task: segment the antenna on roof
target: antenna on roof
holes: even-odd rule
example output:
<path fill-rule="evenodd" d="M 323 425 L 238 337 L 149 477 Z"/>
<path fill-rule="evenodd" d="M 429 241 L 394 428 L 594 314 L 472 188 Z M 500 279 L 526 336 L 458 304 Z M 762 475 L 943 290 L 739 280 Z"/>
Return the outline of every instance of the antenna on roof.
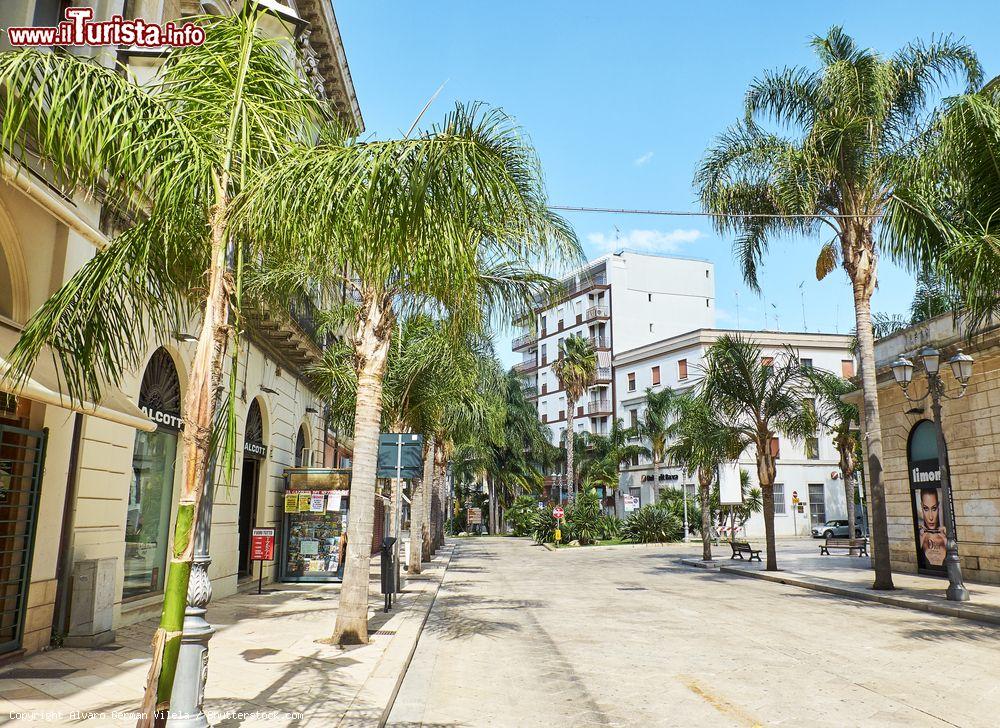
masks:
<path fill-rule="evenodd" d="M 803 331 L 808 333 L 808 329 L 806 321 L 806 311 L 804 299 L 804 280 L 799 285 L 801 301 L 803 322 Z"/>

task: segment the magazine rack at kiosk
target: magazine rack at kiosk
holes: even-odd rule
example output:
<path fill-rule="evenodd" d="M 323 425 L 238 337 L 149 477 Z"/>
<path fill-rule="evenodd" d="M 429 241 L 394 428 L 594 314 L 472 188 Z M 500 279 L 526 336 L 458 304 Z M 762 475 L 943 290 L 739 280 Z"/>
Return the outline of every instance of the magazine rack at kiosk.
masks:
<path fill-rule="evenodd" d="M 320 468 L 293 468 L 285 470 L 284 514 L 280 554 L 279 578 L 283 582 L 338 582 L 342 580 L 349 509 L 350 471 Z"/>

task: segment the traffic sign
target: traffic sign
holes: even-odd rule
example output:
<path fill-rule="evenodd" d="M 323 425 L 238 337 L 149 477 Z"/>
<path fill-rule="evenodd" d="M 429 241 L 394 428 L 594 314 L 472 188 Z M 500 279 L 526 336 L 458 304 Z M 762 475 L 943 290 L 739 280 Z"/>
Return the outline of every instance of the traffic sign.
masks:
<path fill-rule="evenodd" d="M 792 495 L 792 501 L 793 505 L 797 505 L 799 502 L 799 500 L 797 492 L 793 490 Z"/>
<path fill-rule="evenodd" d="M 560 506 L 556 506 L 553 510 L 552 514 L 554 518 L 559 519 L 564 518 L 564 509 Z"/>

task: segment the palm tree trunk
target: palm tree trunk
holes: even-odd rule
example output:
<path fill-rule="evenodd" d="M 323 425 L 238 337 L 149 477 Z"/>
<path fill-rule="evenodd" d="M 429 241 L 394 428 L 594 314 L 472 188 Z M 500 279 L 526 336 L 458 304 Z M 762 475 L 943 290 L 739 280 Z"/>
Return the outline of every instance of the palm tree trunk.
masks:
<path fill-rule="evenodd" d="M 448 507 L 446 488 L 447 484 L 444 447 L 440 446 L 435 451 L 435 492 L 438 498 L 439 518 L 437 524 L 437 533 L 435 543 L 435 548 L 440 548 L 444 543 L 446 522 L 453 516 Z"/>
<path fill-rule="evenodd" d="M 703 561 L 712 561 L 711 538 L 710 490 L 711 478 L 707 478 L 699 470 L 699 496 L 701 512 L 701 532 L 703 551 Z"/>
<path fill-rule="evenodd" d="M 199 508 L 205 485 L 217 399 L 229 337 L 230 287 L 227 265 L 227 177 L 219 182 L 219 203 L 213 211 L 211 223 L 211 265 L 208 275 L 209 288 L 183 412 L 184 424 L 184 475 L 174 527 L 172 551 L 165 584 L 160 623 L 152 638 L 152 662 L 148 673 L 138 726 L 165 725 L 181 643 L 182 634 Z"/>
<path fill-rule="evenodd" d="M 421 521 L 419 533 L 420 555 L 421 560 L 429 562 L 431 558 L 431 538 L 430 529 L 431 507 L 431 494 L 433 487 L 433 461 L 435 446 L 434 438 L 429 438 L 425 448 L 423 468 L 423 475 L 421 483 Z"/>
<path fill-rule="evenodd" d="M 573 407 L 575 403 L 572 404 L 567 401 L 567 425 L 566 438 L 567 460 L 567 475 L 568 497 L 571 502 L 575 496 L 574 457 L 574 412 Z"/>
<path fill-rule="evenodd" d="M 870 501 L 872 516 L 870 525 L 872 533 L 872 562 L 875 573 L 873 590 L 890 590 L 894 588 L 892 577 L 887 528 L 887 514 L 882 467 L 883 453 L 878 406 L 874 351 L 874 336 L 871 321 L 870 288 L 860 276 L 855 276 L 853 286 L 864 408 L 864 438 L 871 494 Z"/>
<path fill-rule="evenodd" d="M 845 489 L 845 499 L 847 506 L 847 516 L 849 531 L 849 538 L 854 538 L 856 534 L 856 515 L 854 505 L 854 469 L 852 466 L 852 459 L 848 452 L 841 451 L 840 456 L 840 467 Z"/>
<path fill-rule="evenodd" d="M 775 474 L 775 466 L 774 461 L 770 454 L 770 437 L 765 437 L 757 445 L 757 463 L 759 484 L 762 492 L 763 514 L 765 526 L 766 547 L 767 557 L 765 568 L 769 571 L 777 571 L 774 517 L 774 500 L 773 485 Z"/>
<path fill-rule="evenodd" d="M 659 502 L 659 460 L 655 456 L 652 460 L 653 470 L 653 503 Z"/>
<path fill-rule="evenodd" d="M 332 641 L 340 645 L 368 643 L 368 611 L 370 551 L 373 528 L 378 444 L 380 428 L 382 387 L 391 333 L 387 312 L 376 302 L 368 301 L 363 306 L 362 317 L 355 340 L 355 355 L 358 362 L 358 383 L 355 418 L 354 452 L 350 496 L 350 516 L 348 524 L 348 542 L 340 600 Z"/>

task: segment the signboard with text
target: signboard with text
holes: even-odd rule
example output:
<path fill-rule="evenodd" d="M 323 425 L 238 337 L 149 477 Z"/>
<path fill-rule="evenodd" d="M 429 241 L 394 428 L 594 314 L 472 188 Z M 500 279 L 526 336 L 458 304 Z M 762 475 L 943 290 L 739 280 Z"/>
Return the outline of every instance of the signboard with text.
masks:
<path fill-rule="evenodd" d="M 467 523 L 470 525 L 482 525 L 482 510 L 479 508 L 467 508 Z"/>
<path fill-rule="evenodd" d="M 251 548 L 250 559 L 257 561 L 269 561 L 274 559 L 275 539 L 275 528 L 255 528 L 252 532 Z"/>

